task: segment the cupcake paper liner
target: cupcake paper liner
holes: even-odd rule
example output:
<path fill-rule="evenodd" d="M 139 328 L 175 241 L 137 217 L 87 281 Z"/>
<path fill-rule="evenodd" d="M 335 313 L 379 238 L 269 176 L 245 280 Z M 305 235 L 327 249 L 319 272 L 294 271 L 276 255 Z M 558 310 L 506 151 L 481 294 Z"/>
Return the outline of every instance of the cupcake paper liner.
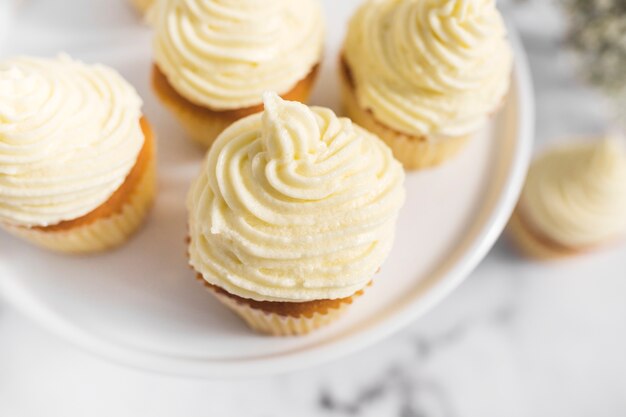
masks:
<path fill-rule="evenodd" d="M 364 290 L 359 291 L 352 296 L 344 299 L 334 307 L 312 311 L 307 314 L 295 315 L 280 314 L 263 310 L 252 306 L 243 299 L 228 295 L 209 284 L 200 277 L 208 291 L 212 293 L 217 299 L 241 317 L 247 324 L 251 328 L 257 332 L 274 336 L 294 336 L 305 335 L 315 330 L 328 325 L 332 323 L 343 315 L 355 299 L 363 294 Z"/>

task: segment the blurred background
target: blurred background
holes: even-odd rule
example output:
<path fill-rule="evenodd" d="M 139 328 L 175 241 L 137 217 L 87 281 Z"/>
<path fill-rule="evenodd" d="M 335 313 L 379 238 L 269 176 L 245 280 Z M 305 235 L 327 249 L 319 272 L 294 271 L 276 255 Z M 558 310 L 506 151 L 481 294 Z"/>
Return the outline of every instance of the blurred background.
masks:
<path fill-rule="evenodd" d="M 588 256 L 548 265 L 521 259 L 502 237 L 485 260 L 460 288 L 427 315 L 393 337 L 359 353 L 304 372 L 249 380 L 204 381 L 162 376 L 122 367 L 84 352 L 51 335 L 0 302 L 0 416 L 23 417 L 88 415 L 93 416 L 184 416 L 309 417 L 340 416 L 457 417 L 522 416 L 614 417 L 626 415 L 626 272 L 621 267 L 626 248 L 617 246 Z M 511 0 L 498 2 L 504 15 L 518 28 L 527 51 L 534 79 L 537 113 L 536 150 L 575 137 L 600 135 L 624 122 L 623 88 L 626 82 L 626 0 Z M 0 0 L 0 37 L 8 34 L 9 0 Z"/>

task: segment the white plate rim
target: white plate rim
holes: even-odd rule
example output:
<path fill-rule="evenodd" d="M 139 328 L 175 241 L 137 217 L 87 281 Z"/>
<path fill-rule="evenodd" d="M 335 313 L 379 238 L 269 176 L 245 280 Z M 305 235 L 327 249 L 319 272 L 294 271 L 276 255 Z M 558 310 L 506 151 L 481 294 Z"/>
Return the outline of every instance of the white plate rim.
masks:
<path fill-rule="evenodd" d="M 504 192 L 500 195 L 491 216 L 472 244 L 453 267 L 424 293 L 386 321 L 382 321 L 346 338 L 311 349 L 246 361 L 231 361 L 209 362 L 136 350 L 101 338 L 74 325 L 34 300 L 19 287 L 10 284 L 11 280 L 0 280 L 0 295 L 20 312 L 51 332 L 81 348 L 108 360 L 133 368 L 165 374 L 215 378 L 264 376 L 294 371 L 310 367 L 345 356 L 381 341 L 414 321 L 441 301 L 465 279 L 486 255 L 502 232 L 513 210 L 521 191 L 532 153 L 534 126 L 535 120 L 532 80 L 525 51 L 517 33 L 512 25 L 508 24 L 510 41 L 515 52 L 515 66 L 513 75 L 517 88 L 518 126 L 512 166 L 503 185 Z"/>

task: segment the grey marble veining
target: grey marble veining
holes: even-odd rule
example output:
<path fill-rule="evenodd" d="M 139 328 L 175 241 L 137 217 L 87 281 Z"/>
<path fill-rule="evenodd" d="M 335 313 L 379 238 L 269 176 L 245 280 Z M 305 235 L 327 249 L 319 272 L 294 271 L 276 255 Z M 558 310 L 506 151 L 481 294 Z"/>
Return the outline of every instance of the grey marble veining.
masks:
<path fill-rule="evenodd" d="M 0 310 L 0 415 L 20 417 L 89 415 L 94 416 L 149 416 L 344 417 L 461 417 L 520 416 L 617 417 L 626 414 L 626 334 L 626 273 L 617 266 L 626 253 L 624 245 L 563 264 L 543 264 L 522 260 L 502 238 L 469 279 L 437 308 L 399 334 L 358 354 L 306 371 L 268 378 L 220 381 L 187 380 L 142 373 L 95 358 L 51 336 L 8 309 Z M 607 110 L 600 95 L 582 85 L 575 74 L 572 57 L 562 46 L 563 20 L 551 2 L 542 0 L 500 2 L 508 17 L 517 25 L 527 49 L 534 77 L 537 103 L 537 148 L 565 138 L 602 132 L 608 124 Z"/>

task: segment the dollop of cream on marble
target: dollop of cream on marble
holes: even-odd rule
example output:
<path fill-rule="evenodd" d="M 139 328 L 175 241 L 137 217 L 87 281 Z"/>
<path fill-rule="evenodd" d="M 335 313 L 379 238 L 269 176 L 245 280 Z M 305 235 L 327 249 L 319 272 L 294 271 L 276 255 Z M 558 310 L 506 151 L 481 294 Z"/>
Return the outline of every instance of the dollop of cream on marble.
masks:
<path fill-rule="evenodd" d="M 626 152 L 622 138 L 610 137 L 599 141 L 562 146 L 548 151 L 535 160 L 530 169 L 520 202 L 521 212 L 527 222 L 542 235 L 557 243 L 570 248 L 585 248 L 604 243 L 626 233 Z"/>

